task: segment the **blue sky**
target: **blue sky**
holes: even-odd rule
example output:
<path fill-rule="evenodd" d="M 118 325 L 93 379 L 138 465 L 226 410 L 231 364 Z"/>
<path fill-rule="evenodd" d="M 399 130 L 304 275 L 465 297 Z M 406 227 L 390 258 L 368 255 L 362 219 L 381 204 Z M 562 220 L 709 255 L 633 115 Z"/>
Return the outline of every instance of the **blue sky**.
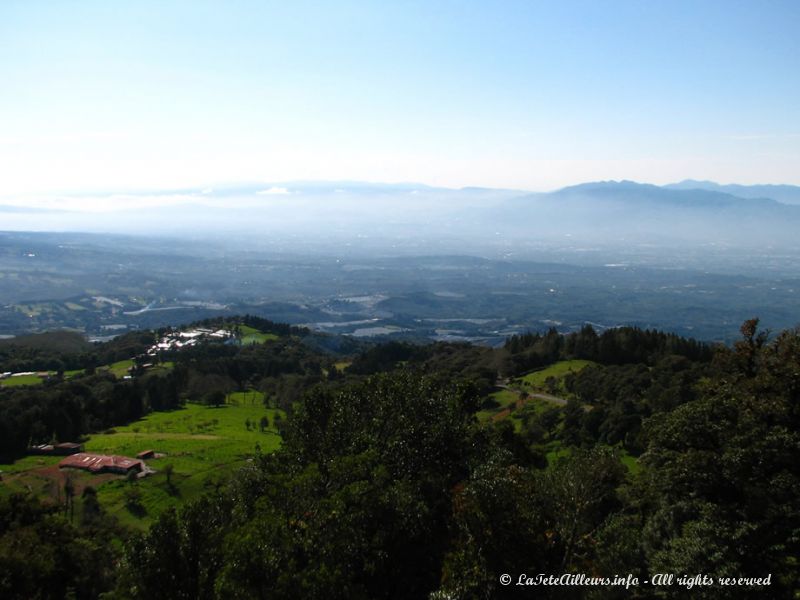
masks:
<path fill-rule="evenodd" d="M 418 182 L 456 187 L 475 185 L 544 190 L 589 180 L 625 178 L 660 183 L 689 178 L 746 183 L 800 183 L 800 2 L 737 1 L 451 2 L 199 2 L 4 1 L 0 3 L 0 195 L 20 195 L 59 190 L 117 190 L 211 185 L 218 182 L 329 179 Z"/>

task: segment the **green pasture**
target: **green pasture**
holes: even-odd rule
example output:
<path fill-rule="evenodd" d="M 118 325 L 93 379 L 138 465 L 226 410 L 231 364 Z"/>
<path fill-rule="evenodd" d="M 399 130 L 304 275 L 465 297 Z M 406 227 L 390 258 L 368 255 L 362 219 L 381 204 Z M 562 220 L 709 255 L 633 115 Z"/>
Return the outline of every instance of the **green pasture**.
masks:
<path fill-rule="evenodd" d="M 535 414 L 540 413 L 547 409 L 557 405 L 545 399 L 530 397 L 526 398 L 522 409 L 517 409 L 516 406 L 521 397 L 518 391 L 511 389 L 501 389 L 488 395 L 497 403 L 496 407 L 488 408 L 477 412 L 476 416 L 479 422 L 487 422 L 506 410 L 511 410 L 507 417 L 511 419 L 516 431 L 521 431 L 521 416 L 523 411 L 527 412 L 531 411 Z"/>
<path fill-rule="evenodd" d="M 242 345 L 248 345 L 264 343 L 268 341 L 273 341 L 279 339 L 278 335 L 271 333 L 264 333 L 257 329 L 246 325 L 240 325 L 241 336 L 240 341 Z"/>
<path fill-rule="evenodd" d="M 588 366 L 596 364 L 592 361 L 575 359 L 573 360 L 560 361 L 543 369 L 534 371 L 525 375 L 517 380 L 526 386 L 529 386 L 535 389 L 546 389 L 546 379 L 552 377 L 558 380 L 558 388 L 563 390 L 562 378 L 571 372 L 578 372 Z"/>
<path fill-rule="evenodd" d="M 489 394 L 489 398 L 496 402 L 497 406 L 483 409 L 475 414 L 479 422 L 485 422 L 489 421 L 494 417 L 516 403 L 519 398 L 518 393 L 512 390 L 505 389 L 501 389 Z"/>
<path fill-rule="evenodd" d="M 127 360 L 122 360 L 100 368 L 100 369 L 109 371 L 117 377 L 120 378 L 130 374 L 129 370 L 134 364 L 133 359 L 125 359 Z"/>
<path fill-rule="evenodd" d="M 35 469 L 52 465 L 57 464 L 62 457 L 35 456 L 24 456 L 12 463 L 0 464 L 0 470 L 4 477 L 3 481 L 7 484 L 6 475 L 22 473 Z M 6 486 L 0 486 L 1 489 Z"/>
<path fill-rule="evenodd" d="M 157 372 L 165 373 L 173 370 L 174 366 L 174 361 L 166 361 L 164 362 L 158 363 L 151 367 L 147 369 L 146 373 L 159 373 Z"/>
<path fill-rule="evenodd" d="M 241 392 L 233 392 L 228 394 L 226 398 L 226 403 L 230 405 L 239 406 L 263 406 L 264 400 L 264 393 L 256 390 L 248 390 Z"/>
<path fill-rule="evenodd" d="M 35 375 L 25 375 L 21 376 L 11 377 L 1 380 L 0 381 L 0 385 L 7 387 L 11 387 L 31 385 L 37 385 L 42 383 L 43 379 Z"/>
<path fill-rule="evenodd" d="M 0 493 L 28 491 L 56 502 L 60 501 L 65 477 L 69 473 L 80 492 L 87 484 L 95 487 L 103 511 L 126 525 L 142 529 L 147 527 L 158 514 L 215 487 L 248 461 L 257 451 L 268 453 L 280 448 L 281 439 L 277 431 L 275 417 L 285 418 L 284 411 L 263 408 L 261 393 L 231 393 L 227 405 L 217 408 L 194 404 L 175 411 L 153 413 L 134 423 L 91 436 L 85 444 L 85 452 L 133 457 L 145 450 L 153 450 L 160 456 L 144 461 L 155 473 L 130 483 L 121 475 L 96 475 L 72 469 L 60 471 L 55 467 L 62 457 L 27 456 L 9 465 L 0 465 L 3 477 Z M 261 429 L 262 417 L 267 417 L 266 429 Z M 169 484 L 167 480 L 168 464 L 172 467 Z M 135 503 L 129 502 L 132 495 L 139 496 Z M 79 496 L 76 505 L 80 511 Z"/>
<path fill-rule="evenodd" d="M 248 401 L 239 403 L 233 397 L 235 403 L 216 408 L 191 404 L 177 411 L 154 413 L 128 426 L 116 428 L 114 433 L 95 435 L 86 443 L 86 451 L 135 457 L 140 452 L 151 449 L 164 457 L 144 460 L 156 473 L 131 484 L 120 477 L 98 488 L 98 498 L 106 510 L 128 524 L 144 526 L 166 508 L 177 505 L 184 500 L 198 496 L 241 466 L 259 449 L 265 453 L 275 451 L 280 445 L 281 439 L 275 427 L 275 414 L 285 417 L 282 411 L 264 408 L 260 400 L 252 404 Z M 141 510 L 131 510 L 126 504 L 126 495 L 131 486 L 137 486 L 141 497 Z M 168 486 L 165 465 L 172 465 L 173 471 Z M 266 416 L 270 425 L 263 431 L 260 427 L 261 418 Z"/>
<path fill-rule="evenodd" d="M 43 378 L 35 375 L 27 375 L 23 376 L 11 377 L 0 380 L 0 386 L 12 387 L 13 386 L 36 385 L 43 383 Z M 129 369 L 134 364 L 132 359 L 127 359 L 108 365 L 98 367 L 98 371 L 107 371 L 119 378 L 129 375 Z M 71 378 L 82 375 L 85 371 L 84 369 L 76 369 L 64 371 L 64 378 Z M 174 364 L 171 363 L 165 363 L 154 368 L 170 370 Z M 52 376 L 56 374 L 53 370 L 48 373 Z"/>

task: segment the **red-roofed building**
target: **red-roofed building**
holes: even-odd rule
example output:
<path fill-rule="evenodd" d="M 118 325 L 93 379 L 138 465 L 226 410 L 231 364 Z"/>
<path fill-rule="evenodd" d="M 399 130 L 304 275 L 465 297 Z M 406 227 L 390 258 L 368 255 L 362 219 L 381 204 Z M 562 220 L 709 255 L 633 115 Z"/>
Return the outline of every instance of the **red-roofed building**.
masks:
<path fill-rule="evenodd" d="M 55 454 L 70 455 L 78 453 L 82 450 L 82 444 L 78 443 L 70 442 L 55 444 L 54 451 Z"/>
<path fill-rule="evenodd" d="M 101 473 L 108 472 L 122 474 L 126 474 L 131 471 L 140 472 L 144 470 L 144 463 L 140 460 L 130 458 L 121 456 L 107 455 L 101 455 L 85 453 L 79 453 L 67 457 L 59 462 L 59 468 L 77 468 L 86 470 L 95 473 Z"/>

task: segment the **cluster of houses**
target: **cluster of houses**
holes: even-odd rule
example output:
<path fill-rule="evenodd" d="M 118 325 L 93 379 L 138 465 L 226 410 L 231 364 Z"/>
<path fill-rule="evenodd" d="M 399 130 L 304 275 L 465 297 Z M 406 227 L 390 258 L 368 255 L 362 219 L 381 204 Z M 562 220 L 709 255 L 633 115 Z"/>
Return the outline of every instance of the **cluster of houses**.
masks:
<path fill-rule="evenodd" d="M 203 341 L 215 340 L 216 341 L 226 341 L 233 338 L 233 334 L 231 331 L 224 329 L 215 330 L 206 328 L 196 328 L 185 331 L 173 331 L 166 334 L 155 344 L 148 349 L 146 353 L 149 356 L 156 356 L 161 352 L 176 350 L 194 346 Z"/>
<path fill-rule="evenodd" d="M 140 368 L 145 369 L 153 366 L 154 362 L 147 362 L 147 359 L 157 357 L 160 353 L 178 350 L 194 346 L 201 342 L 208 341 L 220 341 L 232 344 L 235 340 L 235 336 L 232 331 L 225 329 L 195 328 L 184 331 L 171 331 L 160 338 L 158 342 L 149 347 L 145 354 L 137 357 Z M 53 374 L 49 372 L 0 372 L 0 380 L 25 376 L 35 376 L 45 380 Z M 123 379 L 131 379 L 132 375 L 126 375 Z M 129 372 L 133 371 L 132 367 Z"/>

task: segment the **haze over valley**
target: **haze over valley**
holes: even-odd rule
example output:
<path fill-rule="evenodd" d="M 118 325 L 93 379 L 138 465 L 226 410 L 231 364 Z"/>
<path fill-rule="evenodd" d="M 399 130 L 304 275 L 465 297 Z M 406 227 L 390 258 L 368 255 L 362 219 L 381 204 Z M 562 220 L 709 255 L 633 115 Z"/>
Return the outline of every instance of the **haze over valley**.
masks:
<path fill-rule="evenodd" d="M 261 184 L 125 195 L 129 206 L 118 195 L 66 196 L 61 209 L 5 205 L 4 229 L 21 229 L 1 234 L 0 334 L 11 335 L 69 326 L 100 340 L 133 329 L 175 324 L 210 315 L 250 313 L 327 332 L 358 336 L 470 341 L 495 345 L 511 334 L 553 328 L 566 333 L 591 322 L 601 329 L 626 325 L 661 329 L 715 341 L 731 341 L 743 319 L 758 315 L 766 326 L 777 329 L 794 326 L 800 278 L 800 205 L 789 202 L 800 197 L 800 187 L 725 187 L 691 181 L 662 187 L 625 181 L 582 184 L 547 193 L 486 189 L 443 189 L 412 184 L 320 183 Z M 782 201 L 760 196 L 768 190 L 780 190 Z"/>
<path fill-rule="evenodd" d="M 213 239 L 231 247 L 262 248 L 280 244 L 279 251 L 300 252 L 328 242 L 342 243 L 344 252 L 427 253 L 505 252 L 523 255 L 544 245 L 584 244 L 614 247 L 648 244 L 655 246 L 718 245 L 734 248 L 758 247 L 792 249 L 798 245 L 794 235 L 800 222 L 800 186 L 774 186 L 783 201 L 759 195 L 770 186 L 739 186 L 737 194 L 710 188 L 702 182 L 657 186 L 626 181 L 608 181 L 571 186 L 547 193 L 481 188 L 446 189 L 414 184 L 377 184 L 340 182 L 259 184 L 218 186 L 212 188 L 118 193 L 74 194 L 40 197 L 7 197 L 1 208 L 5 230 L 94 232 Z"/>

